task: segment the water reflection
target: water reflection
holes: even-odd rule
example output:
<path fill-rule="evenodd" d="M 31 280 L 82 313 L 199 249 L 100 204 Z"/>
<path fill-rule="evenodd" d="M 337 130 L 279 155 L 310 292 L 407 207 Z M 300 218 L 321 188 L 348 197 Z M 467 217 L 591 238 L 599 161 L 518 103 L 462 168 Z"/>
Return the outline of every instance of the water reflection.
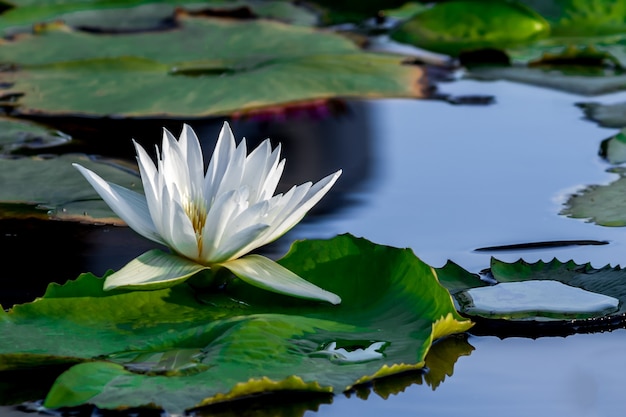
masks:
<path fill-rule="evenodd" d="M 347 197 L 358 191 L 372 174 L 370 107 L 362 102 L 341 102 L 333 101 L 327 111 L 322 113 L 316 108 L 289 119 L 238 119 L 231 122 L 236 138 L 247 137 L 250 150 L 266 138 L 271 138 L 274 145 L 282 143 L 282 155 L 288 160 L 278 191 L 285 191 L 293 185 L 321 178 L 341 168 L 344 173 L 330 192 L 312 211 L 305 221 L 312 221 L 314 216 L 337 211 L 353 202 Z M 63 283 L 87 271 L 100 276 L 110 269 L 118 269 L 140 254 L 155 247 L 154 243 L 143 238 L 127 228 L 32 219 L 22 220 L 0 220 L 0 251 L 3 255 L 3 271 L 0 280 L 3 290 L 0 294 L 0 304 L 7 308 L 16 303 L 28 302 L 43 294 L 49 282 Z M 148 149 L 152 149 L 151 143 L 160 143 L 163 126 L 178 135 L 184 121 L 146 120 L 83 120 L 69 118 L 56 120 L 48 119 L 38 120 L 70 133 L 75 140 L 72 144 L 59 149 L 64 152 L 83 152 L 97 155 L 103 158 L 121 158 L 134 164 L 135 153 L 130 138 L 134 138 Z M 189 121 L 203 141 L 204 156 L 207 164 L 223 122 L 220 118 Z M 291 242 L 286 238 L 259 251 L 274 258 L 283 255 Z M 23 254 L 35 255 L 38 261 L 25 265 Z"/>

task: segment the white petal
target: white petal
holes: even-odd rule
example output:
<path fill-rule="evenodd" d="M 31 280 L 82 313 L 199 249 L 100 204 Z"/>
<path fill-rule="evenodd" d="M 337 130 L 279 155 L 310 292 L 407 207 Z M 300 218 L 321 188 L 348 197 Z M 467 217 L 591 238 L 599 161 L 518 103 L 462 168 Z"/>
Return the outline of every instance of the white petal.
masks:
<path fill-rule="evenodd" d="M 265 140 L 247 156 L 244 169 L 243 176 L 241 180 L 241 184 L 246 184 L 250 190 L 250 198 L 252 202 L 260 201 L 259 198 L 263 191 L 263 186 L 272 167 L 271 162 L 271 144 L 269 140 Z"/>
<path fill-rule="evenodd" d="M 165 242 L 159 234 L 151 218 L 146 201 L 145 196 L 112 183 L 108 183 L 92 171 L 74 162 L 73 166 L 79 170 L 105 202 L 107 203 L 112 210 L 134 230 L 141 235 L 160 244 L 165 244 Z"/>
<path fill-rule="evenodd" d="M 296 225 L 317 202 L 329 191 L 341 174 L 341 169 L 319 181 L 308 190 L 307 194 L 293 211 L 281 220 L 276 218 L 277 223 L 276 226 L 265 238 L 264 244 L 274 241 Z"/>
<path fill-rule="evenodd" d="M 191 221 L 182 207 L 179 202 L 169 196 L 168 190 L 164 188 L 161 202 L 163 210 L 163 216 L 159 224 L 160 228 L 160 233 L 167 242 L 168 246 L 172 248 L 178 253 L 191 259 L 197 260 L 199 256 L 198 241 Z"/>
<path fill-rule="evenodd" d="M 284 170 L 285 163 L 285 159 L 284 159 L 272 166 L 272 169 L 267 177 L 265 182 L 262 187 L 262 191 L 259 197 L 261 199 L 270 199 L 274 195 L 279 182 Z"/>
<path fill-rule="evenodd" d="M 269 227 L 270 225 L 258 223 L 249 226 L 225 237 L 210 259 L 214 262 L 220 262 L 239 257 L 241 253 L 242 255 L 250 251 L 242 251 L 242 249 L 259 238 Z"/>
<path fill-rule="evenodd" d="M 206 218 L 206 222 L 202 231 L 202 237 L 203 243 L 202 252 L 200 256 L 203 262 L 210 262 L 213 258 L 215 252 L 221 243 L 224 234 L 229 224 L 231 217 L 237 215 L 236 210 L 237 204 L 234 196 L 238 190 L 233 190 L 219 196 L 215 201 L 209 211 Z"/>
<path fill-rule="evenodd" d="M 202 154 L 202 150 L 198 139 L 192 128 L 185 123 L 179 140 L 179 144 L 185 155 L 189 172 L 189 176 L 192 187 L 192 192 L 200 194 L 202 190 L 204 178 L 204 164 Z"/>
<path fill-rule="evenodd" d="M 204 188 L 204 196 L 210 204 L 215 196 L 227 167 L 236 147 L 234 136 L 227 122 L 224 122 L 217 141 L 215 149 L 210 160 L 205 179 Z"/>
<path fill-rule="evenodd" d="M 154 223 L 158 230 L 158 224 L 162 218 L 161 199 L 161 187 L 159 183 L 159 175 L 152 160 L 142 146 L 133 141 L 137 155 L 137 160 L 145 194 L 150 214 Z"/>
<path fill-rule="evenodd" d="M 230 190 L 241 188 L 244 183 L 242 183 L 243 173 L 244 173 L 247 153 L 246 142 L 243 140 L 237 147 L 230 160 L 219 185 L 216 182 L 217 187 L 217 191 L 215 191 L 215 196 L 219 196 L 221 194 Z"/>
<path fill-rule="evenodd" d="M 186 195 L 191 195 L 191 182 L 189 176 L 189 169 L 187 165 L 186 156 L 173 135 L 164 128 L 162 151 L 162 162 L 160 172 L 165 180 L 171 196 L 183 193 Z M 176 188 L 177 192 L 173 192 Z"/>
<path fill-rule="evenodd" d="M 332 293 L 322 289 L 303 279 L 294 273 L 275 262 L 269 259 L 259 255 L 249 255 L 241 258 L 219 264 L 228 269 L 245 282 L 263 289 L 278 293 L 284 294 L 301 298 L 327 301 L 333 304 L 339 304 L 341 301 L 340 297 Z"/>
<path fill-rule="evenodd" d="M 150 290 L 166 288 L 173 286 L 186 280 L 200 271 L 205 270 L 210 268 L 175 255 L 154 249 L 147 252 L 139 256 L 131 261 L 121 269 L 106 278 L 104 285 L 104 290 L 110 290 L 116 288 Z"/>

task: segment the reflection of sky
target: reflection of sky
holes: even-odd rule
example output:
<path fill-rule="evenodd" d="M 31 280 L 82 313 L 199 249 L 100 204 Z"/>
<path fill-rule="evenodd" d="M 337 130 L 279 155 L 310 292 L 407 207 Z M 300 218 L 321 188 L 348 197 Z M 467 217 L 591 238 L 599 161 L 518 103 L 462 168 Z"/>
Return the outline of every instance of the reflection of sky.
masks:
<path fill-rule="evenodd" d="M 476 416 L 539 417 L 547 416 L 596 417 L 621 414 L 626 408 L 626 399 L 623 395 L 623 388 L 626 383 L 626 358 L 623 354 L 626 338 L 626 330 L 619 330 L 612 333 L 577 335 L 561 338 L 520 339 L 516 338 L 501 340 L 494 337 L 473 337 L 469 342 L 477 348 L 469 357 L 461 357 L 456 364 L 453 376 L 448 378 L 434 392 L 426 385 L 412 385 L 402 393 L 385 400 L 371 394 L 367 401 L 341 396 L 336 397 L 331 405 L 322 405 L 317 415 L 330 417 L 351 415 L 362 416 L 453 416 L 472 417 Z"/>
<path fill-rule="evenodd" d="M 449 258 L 471 271 L 487 267 L 491 253 L 472 253 L 473 248 L 548 240 L 588 239 L 609 240 L 611 245 L 559 248 L 540 251 L 502 252 L 495 254 L 500 259 L 513 262 L 523 255 L 526 260 L 574 259 L 578 262 L 591 262 L 595 267 L 626 262 L 626 231 L 622 228 L 608 228 L 556 215 L 568 193 L 587 184 L 607 183 L 618 177 L 603 171 L 608 167 L 597 155 L 600 141 L 618 130 L 598 128 L 596 124 L 582 119 L 582 111 L 573 104 L 587 98 L 554 91 L 503 82 L 483 83 L 464 81 L 442 86 L 445 92 L 455 94 L 494 94 L 498 101 L 492 106 L 457 106 L 434 101 L 385 100 L 371 104 L 374 164 L 379 175 L 361 197 L 362 204 L 323 221 L 301 226 L 292 237 L 325 237 L 348 232 L 379 243 L 412 248 L 425 262 L 440 267 Z"/>
<path fill-rule="evenodd" d="M 618 177 L 604 172 L 608 166 L 597 155 L 600 141 L 616 132 L 582 119 L 582 111 L 573 104 L 580 101 L 619 101 L 625 94 L 592 99 L 505 82 L 481 83 L 465 81 L 442 86 L 445 93 L 496 95 L 497 103 L 491 106 L 454 106 L 443 102 L 394 100 L 371 103 L 374 170 L 377 174 L 370 187 L 356 196 L 362 204 L 299 226 L 288 238 L 324 238 L 347 232 L 383 244 L 412 248 L 425 262 L 440 267 L 450 258 L 472 272 L 488 267 L 490 255 L 511 263 L 521 257 L 528 261 L 557 259 L 590 262 L 595 266 L 626 264 L 626 229 L 602 227 L 557 215 L 569 193 L 587 184 L 605 184 Z M 385 401 L 372 394 L 368 401 L 338 397 L 332 405 L 324 405 L 316 415 L 326 416 L 435 415 L 487 416 L 492 415 L 521 416 L 604 416 L 626 409 L 621 388 L 626 385 L 625 329 L 616 332 L 532 340 L 515 338 L 502 340 L 491 337 L 473 337 L 470 341 L 477 349 L 468 357 L 460 357 L 453 373 L 434 393 L 428 386 L 413 385 L 404 392 Z M 570 239 L 610 240 L 610 245 L 558 248 L 519 252 L 475 253 L 473 249 L 480 247 L 547 240 L 565 240 Z"/>

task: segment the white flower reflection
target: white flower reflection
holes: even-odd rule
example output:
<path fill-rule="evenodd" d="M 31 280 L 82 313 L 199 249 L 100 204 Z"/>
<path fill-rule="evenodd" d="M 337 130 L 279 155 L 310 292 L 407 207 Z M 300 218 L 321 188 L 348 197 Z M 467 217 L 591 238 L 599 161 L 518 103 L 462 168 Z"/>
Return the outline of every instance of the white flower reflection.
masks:
<path fill-rule="evenodd" d="M 134 142 L 145 196 L 104 180 L 93 172 L 79 165 L 74 164 L 116 214 L 138 233 L 147 238 L 170 247 L 174 254 L 153 250 L 141 255 L 120 270 L 107 277 L 104 289 L 120 288 L 151 289 L 168 287 L 183 281 L 203 270 L 226 268 L 246 282 L 268 290 L 303 298 L 322 300 L 336 304 L 341 301 L 339 297 L 312 284 L 271 260 L 259 255 L 245 255 L 251 251 L 277 239 L 297 224 L 312 207 L 329 191 L 340 175 L 340 170 L 313 184 L 309 182 L 292 188 L 284 194 L 274 194 L 283 171 L 285 160 L 280 160 L 280 144 L 273 151 L 268 138 L 248 155 L 244 139 L 237 145 L 228 124 L 224 123 L 206 173 L 199 141 L 192 128 L 185 124 L 178 142 L 168 130 L 164 130 L 161 153 L 157 147 L 157 162 L 156 166 L 142 146 Z"/>

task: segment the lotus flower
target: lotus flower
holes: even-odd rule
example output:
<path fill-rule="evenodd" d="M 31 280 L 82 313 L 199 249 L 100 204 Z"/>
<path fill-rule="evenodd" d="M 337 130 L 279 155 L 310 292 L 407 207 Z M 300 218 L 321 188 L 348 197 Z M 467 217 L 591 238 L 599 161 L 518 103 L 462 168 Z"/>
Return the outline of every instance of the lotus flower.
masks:
<path fill-rule="evenodd" d="M 340 170 L 313 184 L 309 182 L 292 188 L 284 194 L 274 195 L 286 161 L 280 159 L 280 144 L 273 151 L 268 138 L 248 155 L 244 139 L 237 145 L 228 124 L 224 123 L 206 173 L 199 141 L 192 128 L 185 124 L 178 142 L 165 128 L 161 152 L 157 149 L 157 162 L 156 166 L 142 146 L 134 142 L 145 195 L 105 181 L 96 174 L 78 164 L 74 164 L 114 212 L 139 234 L 171 249 L 172 254 L 156 249 L 143 253 L 124 267 L 106 278 L 104 290 L 121 287 L 133 289 L 154 289 L 170 287 L 209 269 L 213 276 L 220 268 L 225 268 L 247 283 L 272 291 L 303 298 L 328 301 L 336 305 L 341 301 L 339 297 L 312 284 L 268 258 L 249 252 L 277 239 L 297 224 L 312 207 L 329 191 L 340 175 Z"/>

